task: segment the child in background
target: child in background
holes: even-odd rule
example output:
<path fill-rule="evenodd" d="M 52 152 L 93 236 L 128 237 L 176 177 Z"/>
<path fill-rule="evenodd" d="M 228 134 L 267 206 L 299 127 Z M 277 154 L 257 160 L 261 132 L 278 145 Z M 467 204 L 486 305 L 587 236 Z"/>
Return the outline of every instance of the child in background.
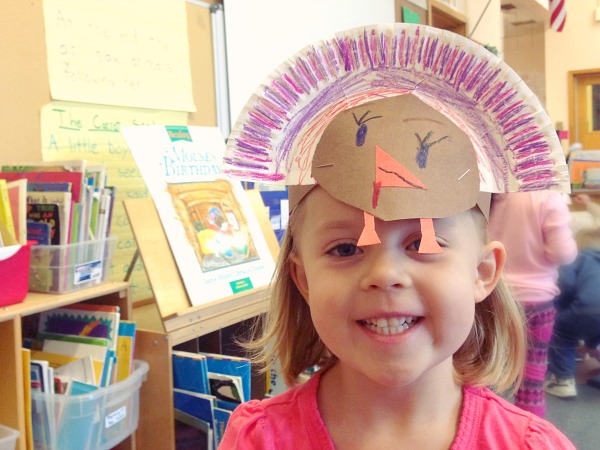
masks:
<path fill-rule="evenodd" d="M 580 194 L 574 197 L 574 201 L 584 205 L 593 216 L 596 227 L 582 230 L 575 236 L 580 250 L 576 260 L 571 264 L 560 268 L 558 283 L 560 293 L 555 300 L 557 312 L 549 353 L 548 368 L 548 376 L 545 385 L 546 392 L 554 396 L 566 399 L 576 399 L 577 391 L 575 379 L 577 350 L 580 340 L 584 341 L 590 355 L 598 358 L 600 341 L 600 229 L 598 225 L 600 217 L 600 206 L 593 202 L 588 195 Z"/>
<path fill-rule="evenodd" d="M 570 226 L 571 217 L 566 201 L 561 193 L 553 191 L 526 192 L 493 194 L 488 229 L 490 238 L 501 241 L 507 249 L 507 261 L 504 272 L 505 278 L 516 297 L 524 307 L 527 320 L 528 346 L 524 377 L 515 396 L 515 405 L 545 418 L 546 406 L 544 387 L 548 361 L 548 352 L 556 314 L 554 299 L 559 292 L 557 282 L 559 266 L 571 263 L 577 255 L 577 248 Z"/>
<path fill-rule="evenodd" d="M 550 124 L 526 90 L 503 62 L 467 39 L 424 26 L 397 24 L 353 29 L 305 49 L 278 69 L 247 105 L 228 142 L 224 172 L 232 176 L 260 181 L 279 181 L 289 185 L 291 217 L 281 250 L 265 329 L 248 347 L 254 351 L 255 361 L 267 366 L 276 357 L 290 390 L 264 401 L 253 400 L 239 406 L 230 418 L 220 449 L 433 449 L 575 448 L 553 425 L 505 401 L 487 387 L 501 392 L 518 383 L 526 352 L 522 310 L 500 280 L 505 257 L 503 244 L 486 238 L 490 196 L 481 190 L 524 190 L 568 187 L 562 151 Z M 321 369 L 304 384 L 297 384 L 298 376 L 315 365 Z"/>

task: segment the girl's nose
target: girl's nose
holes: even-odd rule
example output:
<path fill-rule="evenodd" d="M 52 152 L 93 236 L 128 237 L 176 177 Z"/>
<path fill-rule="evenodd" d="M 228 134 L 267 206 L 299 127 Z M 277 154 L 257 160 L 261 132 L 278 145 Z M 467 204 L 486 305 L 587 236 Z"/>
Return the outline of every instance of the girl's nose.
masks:
<path fill-rule="evenodd" d="M 384 289 L 405 288 L 410 282 L 410 278 L 406 268 L 406 264 L 398 254 L 398 253 L 390 249 L 386 249 L 383 243 L 370 247 L 370 256 L 365 262 L 365 269 L 363 273 L 360 285 L 362 289 Z"/>

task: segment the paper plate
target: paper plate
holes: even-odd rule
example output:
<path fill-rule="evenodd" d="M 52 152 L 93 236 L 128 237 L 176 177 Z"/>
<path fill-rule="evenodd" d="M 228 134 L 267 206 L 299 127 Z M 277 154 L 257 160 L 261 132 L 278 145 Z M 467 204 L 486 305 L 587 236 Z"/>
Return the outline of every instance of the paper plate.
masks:
<path fill-rule="evenodd" d="M 570 188 L 567 166 L 555 129 L 536 97 L 515 72 L 499 58 L 471 40 L 448 31 L 416 24 L 387 24 L 361 27 L 342 32 L 305 48 L 290 58 L 274 71 L 252 96 L 240 115 L 230 135 L 224 159 L 223 172 L 231 177 L 252 181 L 294 185 L 315 184 L 310 172 L 313 153 L 322 133 L 338 112 L 376 99 L 406 94 L 412 94 L 445 115 L 468 135 L 475 149 L 480 176 L 480 190 L 486 192 L 508 192 L 550 189 L 568 192 Z"/>

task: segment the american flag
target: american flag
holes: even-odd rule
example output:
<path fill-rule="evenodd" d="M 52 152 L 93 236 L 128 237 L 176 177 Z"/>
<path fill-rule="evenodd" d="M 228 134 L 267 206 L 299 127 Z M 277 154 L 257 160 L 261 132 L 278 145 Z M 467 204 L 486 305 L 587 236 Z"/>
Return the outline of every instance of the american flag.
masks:
<path fill-rule="evenodd" d="M 565 0 L 550 0 L 549 7 L 551 16 L 550 19 L 550 28 L 555 31 L 560 32 L 563 30 L 566 20 L 566 15 Z"/>

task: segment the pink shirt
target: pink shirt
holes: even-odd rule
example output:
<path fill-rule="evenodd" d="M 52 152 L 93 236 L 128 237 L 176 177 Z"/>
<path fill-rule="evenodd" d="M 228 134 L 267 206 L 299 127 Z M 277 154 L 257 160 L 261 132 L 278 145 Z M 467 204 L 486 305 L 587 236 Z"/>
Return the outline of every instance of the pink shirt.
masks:
<path fill-rule="evenodd" d="M 500 241 L 505 245 L 507 252 L 507 261 L 504 271 L 505 277 L 519 300 L 528 303 L 552 301 L 559 292 L 557 285 L 558 267 L 572 262 L 577 257 L 577 246 L 570 227 L 571 216 L 567 204 L 560 193 L 551 191 L 537 191 L 502 194 L 495 194 L 491 209 L 488 231 L 491 239 Z"/>
<path fill-rule="evenodd" d="M 307 382 L 272 398 L 261 401 L 253 400 L 240 405 L 234 412 L 229 421 L 219 449 L 226 450 L 283 450 L 288 449 L 301 450 L 305 449 L 334 450 L 334 446 L 319 413 L 317 403 L 317 392 L 320 376 L 319 372 Z M 450 450 L 483 449 L 490 450 L 523 449 L 537 450 L 542 449 L 575 449 L 568 439 L 550 423 L 509 403 L 486 388 L 464 387 L 463 392 L 463 402 L 458 430 Z"/>

